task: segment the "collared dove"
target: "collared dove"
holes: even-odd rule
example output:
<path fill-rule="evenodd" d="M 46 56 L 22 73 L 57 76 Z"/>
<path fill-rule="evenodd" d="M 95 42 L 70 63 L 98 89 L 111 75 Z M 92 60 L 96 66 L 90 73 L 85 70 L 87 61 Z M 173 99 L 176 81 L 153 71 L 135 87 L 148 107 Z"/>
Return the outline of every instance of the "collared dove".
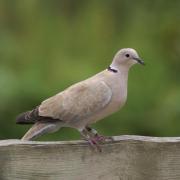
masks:
<path fill-rule="evenodd" d="M 98 145 L 98 141 L 102 140 L 100 135 L 98 135 L 96 131 L 90 127 L 90 125 L 113 113 L 117 111 L 125 104 L 127 97 L 127 88 L 128 72 L 131 66 L 137 63 L 144 64 L 144 63 L 139 57 L 137 53 L 134 49 L 129 48 L 125 48 L 118 51 L 114 57 L 112 62 L 109 68 L 91 77 L 86 80 L 80 82 L 73 85 L 61 92 L 45 100 L 41 104 L 31 111 L 24 112 L 17 117 L 17 124 L 34 124 L 24 136 L 21 140 L 31 140 L 42 135 L 43 134 L 56 131 L 62 127 L 69 127 L 77 129 L 86 140 L 92 145 Z"/>

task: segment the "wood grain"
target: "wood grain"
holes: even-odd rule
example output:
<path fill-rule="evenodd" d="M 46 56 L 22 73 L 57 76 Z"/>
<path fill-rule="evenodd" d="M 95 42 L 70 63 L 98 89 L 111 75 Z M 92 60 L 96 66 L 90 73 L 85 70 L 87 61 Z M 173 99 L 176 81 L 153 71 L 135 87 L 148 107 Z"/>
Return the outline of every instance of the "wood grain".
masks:
<path fill-rule="evenodd" d="M 50 142 L 24 141 L 18 140 L 0 140 L 0 180 L 180 180 L 180 137 L 166 137 L 162 138 L 154 137 L 132 136 L 117 136 L 112 138 L 114 138 L 114 142 L 108 142 L 102 145 L 101 145 L 103 152 L 96 152 L 89 148 L 89 147 L 85 141 L 72 141 Z"/>

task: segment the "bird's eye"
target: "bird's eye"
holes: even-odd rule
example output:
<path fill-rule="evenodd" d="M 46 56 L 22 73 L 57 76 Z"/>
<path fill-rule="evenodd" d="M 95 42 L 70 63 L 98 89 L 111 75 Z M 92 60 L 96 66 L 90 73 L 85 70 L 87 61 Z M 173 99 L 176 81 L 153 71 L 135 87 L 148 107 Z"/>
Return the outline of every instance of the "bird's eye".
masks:
<path fill-rule="evenodd" d="M 124 56 L 128 57 L 131 55 L 127 54 Z"/>

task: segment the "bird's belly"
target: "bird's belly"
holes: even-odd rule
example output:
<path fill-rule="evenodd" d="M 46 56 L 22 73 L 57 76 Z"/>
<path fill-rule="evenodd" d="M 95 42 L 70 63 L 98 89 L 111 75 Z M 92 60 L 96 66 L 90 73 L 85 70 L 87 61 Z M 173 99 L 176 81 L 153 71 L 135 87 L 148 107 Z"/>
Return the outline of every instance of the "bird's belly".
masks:
<path fill-rule="evenodd" d="M 80 129 L 84 129 L 85 126 L 92 124 L 104 118 L 117 111 L 123 106 L 122 101 L 117 101 L 117 98 L 115 103 L 115 100 L 112 104 L 112 102 L 106 107 L 100 111 L 88 117 L 89 118 L 73 121 L 72 120 L 70 124 L 67 124 L 67 127 L 70 127 Z"/>

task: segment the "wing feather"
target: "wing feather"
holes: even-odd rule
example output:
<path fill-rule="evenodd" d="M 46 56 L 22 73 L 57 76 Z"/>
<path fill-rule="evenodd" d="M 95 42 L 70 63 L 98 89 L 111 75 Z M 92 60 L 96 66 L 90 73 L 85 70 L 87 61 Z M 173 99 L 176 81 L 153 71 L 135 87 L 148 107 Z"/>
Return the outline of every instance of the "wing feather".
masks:
<path fill-rule="evenodd" d="M 59 119 L 63 121 L 69 122 L 73 120 L 73 121 L 80 120 L 87 118 L 98 112 L 107 106 L 110 101 L 112 96 L 112 92 L 109 86 L 103 81 L 97 82 L 99 81 L 91 81 L 91 83 L 85 81 L 74 85 L 70 87 L 64 91 L 42 102 L 42 103 L 39 108 L 39 115 L 41 116 L 50 117 L 55 119 Z"/>

